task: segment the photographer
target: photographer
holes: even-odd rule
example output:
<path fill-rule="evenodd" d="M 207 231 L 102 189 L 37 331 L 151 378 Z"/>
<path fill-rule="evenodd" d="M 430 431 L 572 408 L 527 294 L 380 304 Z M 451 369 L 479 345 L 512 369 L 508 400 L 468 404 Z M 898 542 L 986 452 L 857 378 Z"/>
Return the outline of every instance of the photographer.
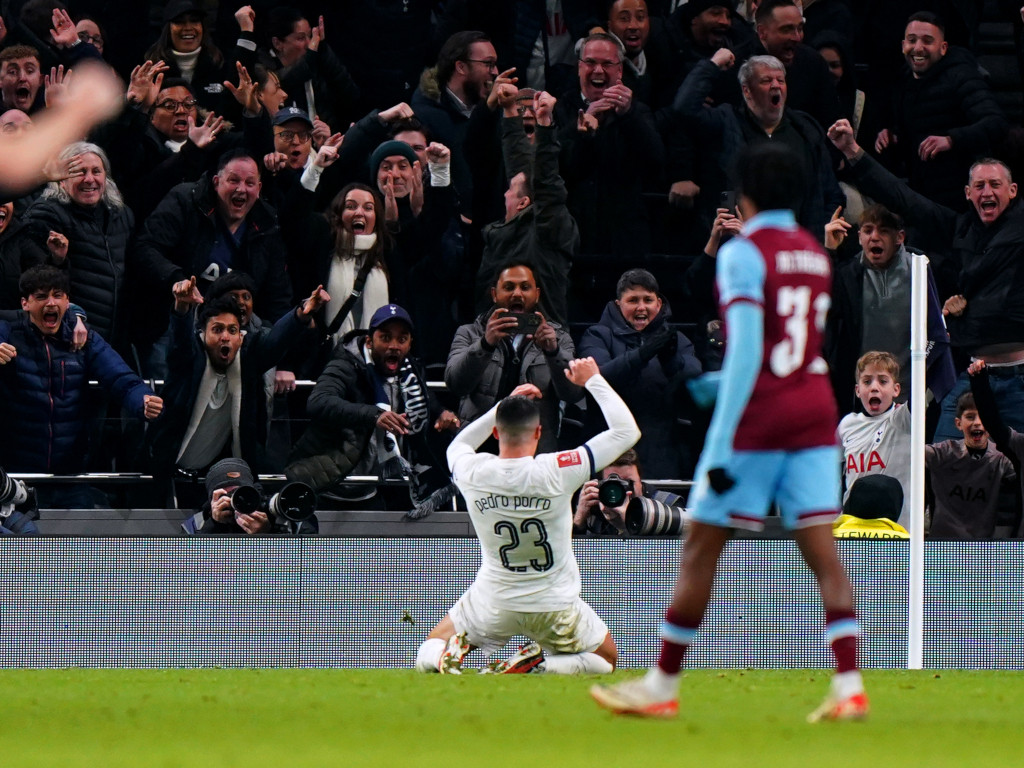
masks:
<path fill-rule="evenodd" d="M 190 534 L 275 534 L 316 535 L 319 529 L 315 513 L 315 496 L 310 488 L 299 483 L 290 484 L 269 499 L 265 497 L 248 464 L 242 459 L 228 458 L 215 463 L 208 472 L 205 483 L 207 501 L 198 512 L 183 523 L 183 528 Z M 287 496 L 289 489 L 294 487 L 301 497 L 298 504 L 291 503 Z"/>
<path fill-rule="evenodd" d="M 681 536 L 684 528 L 682 499 L 677 494 L 648 488 L 641 479 L 637 451 L 630 449 L 600 472 L 600 480 L 587 481 L 580 491 L 573 518 L 573 532 L 575 536 L 652 535 L 666 535 Z M 620 497 L 621 503 L 611 506 Z"/>

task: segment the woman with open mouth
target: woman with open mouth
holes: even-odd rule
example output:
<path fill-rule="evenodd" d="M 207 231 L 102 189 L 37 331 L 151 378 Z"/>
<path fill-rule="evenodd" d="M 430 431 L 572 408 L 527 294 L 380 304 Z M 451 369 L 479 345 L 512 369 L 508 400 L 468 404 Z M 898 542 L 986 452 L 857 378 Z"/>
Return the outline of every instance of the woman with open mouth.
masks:
<path fill-rule="evenodd" d="M 165 8 L 163 28 L 157 41 L 145 54 L 145 58 L 153 62 L 164 61 L 168 67 L 165 79 L 182 78 L 189 82 L 201 108 L 222 115 L 227 106 L 230 110 L 233 99 L 224 97 L 223 81 L 234 77 L 234 73 L 227 70 L 223 54 L 205 34 L 205 12 L 201 3 L 193 0 L 174 0 Z"/>
<path fill-rule="evenodd" d="M 389 303 L 389 266 L 397 251 L 397 244 L 384 223 L 383 202 L 375 190 L 362 183 L 350 183 L 337 194 L 323 215 L 313 211 L 313 194 L 309 192 L 309 205 L 303 226 L 293 234 L 304 239 L 295 253 L 311 254 L 306 263 L 289 263 L 289 272 L 297 296 L 319 285 L 325 286 L 331 299 L 322 318 L 318 318 L 318 326 L 327 329 L 329 337 L 324 343 L 311 371 L 306 372 L 309 378 L 317 377 L 345 336 L 354 330 L 366 329 L 375 310 Z"/>

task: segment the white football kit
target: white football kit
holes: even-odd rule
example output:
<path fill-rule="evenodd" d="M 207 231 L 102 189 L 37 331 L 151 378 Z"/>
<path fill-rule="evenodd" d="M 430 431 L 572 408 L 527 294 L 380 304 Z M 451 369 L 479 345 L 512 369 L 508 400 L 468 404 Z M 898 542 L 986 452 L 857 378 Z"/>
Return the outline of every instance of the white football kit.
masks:
<path fill-rule="evenodd" d="M 910 408 L 904 404 L 895 404 L 890 409 L 876 416 L 859 413 L 848 414 L 841 421 L 838 428 L 838 436 L 843 448 L 845 481 L 844 505 L 849 496 L 851 487 L 856 480 L 866 475 L 879 474 L 895 477 L 904 488 L 904 502 L 898 522 L 906 527 L 909 520 L 910 442 Z"/>
<path fill-rule="evenodd" d="M 580 574 L 572 548 L 572 495 L 587 480 L 635 444 L 640 435 L 629 409 L 603 377 L 596 375 L 585 384 L 601 408 L 609 428 L 576 449 L 554 454 L 509 459 L 475 452 L 492 433 L 497 406 L 464 428 L 448 448 L 447 455 L 454 481 L 466 501 L 469 515 L 481 545 L 482 564 L 472 585 L 449 612 L 458 632 L 466 632 L 471 643 L 488 652 L 498 649 L 514 634 L 525 634 L 554 652 L 566 653 L 597 648 L 608 629 L 580 597 Z M 541 622 L 559 637 L 545 637 Z M 539 623 L 537 614 L 552 613 L 550 617 Z"/>

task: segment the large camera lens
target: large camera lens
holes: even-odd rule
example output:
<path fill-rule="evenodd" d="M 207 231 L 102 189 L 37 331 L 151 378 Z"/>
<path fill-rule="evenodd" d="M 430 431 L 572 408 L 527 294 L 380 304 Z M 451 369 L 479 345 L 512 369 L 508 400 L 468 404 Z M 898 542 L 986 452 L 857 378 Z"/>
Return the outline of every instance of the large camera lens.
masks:
<path fill-rule="evenodd" d="M 272 497 L 268 506 L 271 514 L 276 517 L 280 517 L 292 522 L 303 522 L 313 516 L 316 510 L 317 496 L 314 490 L 309 486 L 300 482 L 293 482 L 284 486 L 281 491 Z"/>
<path fill-rule="evenodd" d="M 598 483 L 598 499 L 604 506 L 613 508 L 621 506 L 625 502 L 628 493 L 632 490 L 632 485 L 623 479 L 617 474 L 612 474 Z"/>
<path fill-rule="evenodd" d="M 684 510 L 680 507 L 670 506 L 662 502 L 644 497 L 631 499 L 625 515 L 625 523 L 627 532 L 632 535 L 645 536 L 680 536 L 684 533 L 685 525 Z"/>
<path fill-rule="evenodd" d="M 239 486 L 230 492 L 231 507 L 235 512 L 248 515 L 259 509 L 262 500 L 261 495 L 255 487 L 251 486 Z"/>

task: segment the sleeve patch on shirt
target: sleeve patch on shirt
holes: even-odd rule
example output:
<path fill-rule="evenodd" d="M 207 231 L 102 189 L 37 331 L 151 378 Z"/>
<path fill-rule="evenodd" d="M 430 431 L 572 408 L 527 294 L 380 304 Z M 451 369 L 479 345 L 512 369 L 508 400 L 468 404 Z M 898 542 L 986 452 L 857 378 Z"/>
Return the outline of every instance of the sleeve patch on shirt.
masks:
<path fill-rule="evenodd" d="M 581 465 L 582 461 L 579 450 L 574 450 L 557 454 L 557 462 L 559 468 L 565 468 L 576 465 Z"/>

